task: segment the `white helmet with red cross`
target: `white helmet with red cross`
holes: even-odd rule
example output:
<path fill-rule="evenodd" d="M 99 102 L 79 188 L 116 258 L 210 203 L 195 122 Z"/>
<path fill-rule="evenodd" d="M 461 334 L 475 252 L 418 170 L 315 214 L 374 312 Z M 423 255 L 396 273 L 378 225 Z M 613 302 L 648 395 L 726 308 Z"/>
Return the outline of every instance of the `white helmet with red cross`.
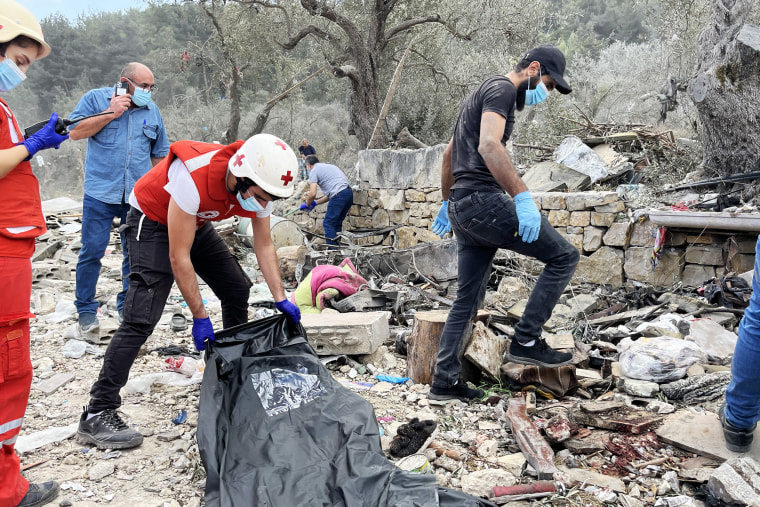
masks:
<path fill-rule="evenodd" d="M 228 163 L 229 171 L 235 176 L 241 178 L 248 178 L 265 191 L 271 195 L 282 198 L 286 198 L 292 196 L 294 192 L 294 179 L 298 170 L 298 163 L 294 151 L 283 141 L 277 137 L 269 134 L 257 134 L 247 140 L 230 159 Z"/>

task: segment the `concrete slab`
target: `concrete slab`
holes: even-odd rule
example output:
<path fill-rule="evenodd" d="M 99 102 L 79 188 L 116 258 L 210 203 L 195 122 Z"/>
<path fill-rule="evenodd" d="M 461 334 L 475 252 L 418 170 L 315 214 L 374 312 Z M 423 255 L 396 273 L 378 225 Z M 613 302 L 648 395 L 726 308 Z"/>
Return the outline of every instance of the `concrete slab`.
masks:
<path fill-rule="evenodd" d="M 686 410 L 675 413 L 666 419 L 664 423 L 656 432 L 657 436 L 663 441 L 692 452 L 721 461 L 744 455 L 726 450 L 722 428 L 717 414 L 709 413 L 700 414 Z M 753 445 L 749 453 L 745 454 L 751 456 L 756 460 L 760 460 L 760 430 L 756 430 Z"/>
<path fill-rule="evenodd" d="M 306 331 L 308 341 L 314 348 L 318 355 L 348 355 L 371 354 L 381 346 L 390 336 L 388 320 L 390 312 L 363 312 L 331 313 L 303 314 L 301 322 Z"/>
<path fill-rule="evenodd" d="M 59 373 L 34 385 L 33 384 L 32 389 L 38 390 L 47 395 L 54 393 L 59 388 L 73 380 L 75 376 L 69 373 Z"/>

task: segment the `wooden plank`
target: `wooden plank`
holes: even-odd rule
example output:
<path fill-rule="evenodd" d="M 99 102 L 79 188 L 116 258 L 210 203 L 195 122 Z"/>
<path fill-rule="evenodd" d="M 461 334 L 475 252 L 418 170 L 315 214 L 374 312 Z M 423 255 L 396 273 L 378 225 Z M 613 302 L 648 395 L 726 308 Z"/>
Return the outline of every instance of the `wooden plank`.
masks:
<path fill-rule="evenodd" d="M 554 464 L 554 452 L 527 415 L 526 410 L 526 403 L 524 397 L 517 397 L 509 400 L 509 405 L 506 415 L 513 435 L 520 449 L 530 465 L 537 471 L 539 480 L 552 480 L 554 475 L 558 471 Z"/>

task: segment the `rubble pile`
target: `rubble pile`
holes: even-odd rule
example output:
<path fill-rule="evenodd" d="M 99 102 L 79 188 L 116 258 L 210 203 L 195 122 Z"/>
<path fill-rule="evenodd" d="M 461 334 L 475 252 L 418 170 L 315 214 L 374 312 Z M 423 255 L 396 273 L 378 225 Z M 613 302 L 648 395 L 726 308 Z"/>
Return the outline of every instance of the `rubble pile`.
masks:
<path fill-rule="evenodd" d="M 328 263 L 336 266 L 348 256 L 368 285 L 349 297 L 329 299 L 321 313 L 304 314 L 303 324 L 312 345 L 338 381 L 373 404 L 387 457 L 403 469 L 435 474 L 440 484 L 504 504 L 664 506 L 732 503 L 757 506 L 759 476 L 756 449 L 742 458 L 726 450 L 717 414 L 728 380 L 736 327 L 750 295 L 740 277 L 721 276 L 695 289 L 680 287 L 660 288 L 640 282 L 612 285 L 572 282 L 544 329 L 550 346 L 574 351 L 573 366 L 549 369 L 503 363 L 502 357 L 532 286 L 532 278 L 510 253 L 498 256 L 483 310 L 477 317 L 470 345 L 463 352 L 463 371 L 472 383 L 487 390 L 486 400 L 473 404 L 429 401 L 427 395 L 440 333 L 456 291 L 456 247 L 452 240 L 402 249 L 383 246 L 346 248 L 339 252 L 307 250 L 287 283 L 290 292 L 313 266 Z M 116 326 L 115 298 L 120 288 L 121 253 L 116 233 L 105 257 L 97 297 L 100 302 L 101 336 L 79 336 L 73 301 L 79 218 L 77 210 L 48 211 L 49 234 L 41 238 L 34 259 L 32 354 L 35 375 L 25 424 L 17 448 L 31 480 L 55 478 L 62 482 L 61 505 L 91 506 L 104 504 L 189 507 L 202 505 L 205 476 L 195 441 L 199 388 L 204 365 L 192 348 L 188 312 L 177 289 L 172 290 L 164 315 L 136 361 L 122 395 L 125 418 L 147 438 L 142 446 L 132 450 L 106 452 L 78 444 L 73 437 L 90 386 L 97 376 L 105 347 Z M 250 320 L 272 315 L 272 299 L 250 254 L 240 262 L 255 284 L 250 293 Z M 200 288 L 213 322 L 220 323 L 220 304 L 204 284 Z"/>

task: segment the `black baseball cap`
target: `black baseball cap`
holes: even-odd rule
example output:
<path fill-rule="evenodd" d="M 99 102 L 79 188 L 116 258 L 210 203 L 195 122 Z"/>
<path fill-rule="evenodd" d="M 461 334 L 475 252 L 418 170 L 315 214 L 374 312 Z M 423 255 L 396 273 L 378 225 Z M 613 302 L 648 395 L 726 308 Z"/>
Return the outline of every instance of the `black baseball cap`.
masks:
<path fill-rule="evenodd" d="M 563 76 L 565 70 L 566 64 L 565 58 L 562 52 L 556 47 L 552 45 L 540 45 L 527 52 L 522 60 L 538 61 L 541 65 L 542 71 L 549 74 L 553 78 L 556 83 L 556 89 L 563 94 L 568 94 L 572 92 L 572 89 L 565 80 Z"/>

